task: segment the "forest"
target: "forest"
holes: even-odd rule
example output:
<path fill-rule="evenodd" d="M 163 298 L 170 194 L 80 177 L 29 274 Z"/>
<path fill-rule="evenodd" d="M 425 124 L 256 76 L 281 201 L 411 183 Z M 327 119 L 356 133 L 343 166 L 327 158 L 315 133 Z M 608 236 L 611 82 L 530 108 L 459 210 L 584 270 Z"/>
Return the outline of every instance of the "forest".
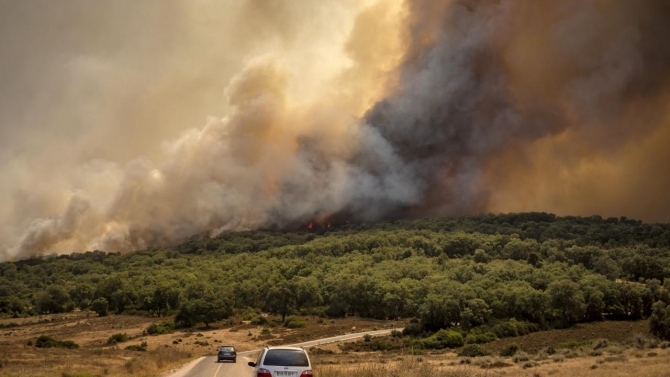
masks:
<path fill-rule="evenodd" d="M 131 314 L 158 317 L 173 316 L 178 326 L 208 325 L 237 314 L 262 311 L 285 317 L 296 314 L 326 317 L 358 316 L 379 319 L 413 319 L 406 332 L 428 335 L 452 328 L 483 342 L 489 338 L 511 336 L 544 329 L 568 327 L 581 322 L 650 318 L 651 331 L 660 337 L 670 339 L 670 279 L 670 224 L 649 224 L 625 218 L 561 217 L 546 212 L 422 219 L 313 228 L 295 232 L 255 231 L 225 233 L 217 237 L 195 236 L 180 246 L 155 248 L 124 253 L 87 252 L 68 255 L 51 255 L 0 263 L 0 317 L 19 317 L 91 309 L 100 315 Z"/>

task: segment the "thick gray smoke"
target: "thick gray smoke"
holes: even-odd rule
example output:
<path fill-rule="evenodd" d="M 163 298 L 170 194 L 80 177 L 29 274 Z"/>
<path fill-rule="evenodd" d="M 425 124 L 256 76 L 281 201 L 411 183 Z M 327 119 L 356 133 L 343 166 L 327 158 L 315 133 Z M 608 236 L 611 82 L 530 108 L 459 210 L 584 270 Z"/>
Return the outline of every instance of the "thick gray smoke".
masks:
<path fill-rule="evenodd" d="M 228 115 L 210 119 L 204 128 L 184 131 L 176 125 L 139 134 L 139 145 L 149 144 L 146 157 L 114 156 L 114 146 L 135 138 L 127 132 L 108 145 L 87 134 L 88 148 L 48 147 L 66 151 L 68 171 L 55 175 L 46 160 L 35 160 L 37 169 L 55 182 L 56 193 L 4 187 L 19 203 L 0 212 L 12 227 L 3 230 L 4 258 L 40 253 L 81 251 L 86 249 L 123 250 L 178 242 L 194 234 L 258 228 L 292 228 L 308 222 L 335 219 L 366 221 L 411 216 L 453 215 L 485 211 L 546 210 L 560 213 L 622 215 L 666 220 L 670 198 L 665 193 L 670 174 L 662 170 L 670 134 L 669 80 L 670 47 L 664 40 L 670 33 L 670 5 L 663 1 L 582 1 L 424 0 L 380 1 L 360 6 L 355 3 L 325 2 L 319 4 L 248 1 L 230 11 L 232 19 L 248 18 L 232 31 L 257 37 L 225 41 L 226 49 L 243 57 L 228 66 L 243 67 L 227 84 L 225 104 L 217 109 Z M 160 75 L 164 95 L 145 103 L 159 108 L 189 97 L 188 84 L 199 80 L 171 68 L 182 85 L 172 88 L 169 75 Z M 202 49 L 215 40 L 200 26 L 201 9 L 169 3 L 192 18 L 181 20 L 181 30 Z M 16 150 L 0 156 L 1 167 L 35 187 L 26 160 Z M 118 61 L 85 55 L 74 61 L 99 72 L 118 71 Z M 197 57 L 170 43 L 153 47 L 166 56 Z M 315 25 L 314 16 L 321 21 L 322 35 L 297 25 Z M 630 175 L 647 185 L 628 185 Z M 11 108 L 8 95 L 3 92 L 3 108 Z M 192 57 L 209 73 L 212 66 Z M 120 85 L 117 95 L 122 98 L 128 86 Z M 117 122 L 117 117 L 101 117 L 104 122 Z M 134 122 L 149 121 L 146 117 L 130 117 Z M 143 61 L 136 51 L 126 56 Z M 113 115 L 129 107 L 114 107 Z M 210 90 L 196 91 L 202 99 Z M 281 13 L 295 21 L 284 23 Z"/>
<path fill-rule="evenodd" d="M 670 31 L 670 4 L 665 1 L 502 1 L 496 0 L 439 2 L 426 0 L 408 1 L 410 9 L 410 42 L 400 72 L 400 83 L 397 89 L 373 107 L 364 118 L 366 126 L 388 144 L 395 154 L 394 163 L 367 162 L 377 149 L 363 145 L 360 150 L 362 165 L 377 176 L 387 177 L 406 167 L 402 183 L 420 194 L 405 214 L 425 215 L 471 213 L 495 208 L 507 210 L 515 208 L 505 203 L 512 198 L 521 202 L 530 198 L 517 197 L 513 191 L 535 191 L 530 197 L 540 196 L 554 189 L 537 185 L 547 174 L 554 183 L 585 185 L 585 177 L 573 177 L 583 161 L 598 159 L 626 160 L 621 151 L 669 128 L 670 46 L 666 41 Z M 610 176 L 607 185 L 583 188 L 583 192 L 552 192 L 525 210 L 552 210 L 565 213 L 566 209 L 552 205 L 549 195 L 571 202 L 572 213 L 589 213 L 588 203 L 624 182 L 629 171 Z M 531 172 L 534 156 L 524 148 L 533 148 L 537 141 L 551 145 L 554 137 L 562 146 L 549 166 L 539 167 L 543 172 Z M 657 205 L 656 212 L 626 211 L 648 219 L 666 219 L 670 198 L 658 192 L 651 196 Z M 620 215 L 623 205 L 605 200 L 594 212 Z M 619 201 L 634 203 L 645 193 L 639 192 L 619 193 Z M 670 181 L 668 172 L 644 177 L 647 182 Z M 513 182 L 505 175 L 525 174 L 524 182 Z M 577 140 L 580 150 L 565 144 L 565 138 Z M 391 200 L 390 213 L 405 203 Z M 662 161 L 649 160 L 661 173 Z M 533 150 L 532 154 L 549 155 L 547 150 Z M 516 164 L 500 166 L 503 159 Z"/>

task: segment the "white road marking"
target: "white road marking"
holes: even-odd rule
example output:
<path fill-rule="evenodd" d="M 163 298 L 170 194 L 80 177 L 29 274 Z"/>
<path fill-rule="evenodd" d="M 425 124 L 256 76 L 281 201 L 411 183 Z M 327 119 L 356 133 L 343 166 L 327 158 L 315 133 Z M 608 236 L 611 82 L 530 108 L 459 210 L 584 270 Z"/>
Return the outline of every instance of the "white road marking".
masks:
<path fill-rule="evenodd" d="M 216 372 L 215 372 L 213 377 L 215 377 L 219 374 L 218 373 L 220 370 L 223 364 L 219 364 L 218 368 L 217 368 Z"/>

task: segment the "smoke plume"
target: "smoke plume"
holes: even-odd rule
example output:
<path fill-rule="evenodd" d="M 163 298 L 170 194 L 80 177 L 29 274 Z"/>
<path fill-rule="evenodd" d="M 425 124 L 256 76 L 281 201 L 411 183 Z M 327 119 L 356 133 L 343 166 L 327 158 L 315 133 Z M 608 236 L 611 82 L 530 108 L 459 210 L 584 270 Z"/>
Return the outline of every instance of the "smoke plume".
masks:
<path fill-rule="evenodd" d="M 574 0 L 550 2 L 498 0 L 243 1 L 224 4 L 213 1 L 122 1 L 94 4 L 81 0 L 58 4 L 43 0 L 0 2 L 0 148 L 0 260 L 39 254 L 91 250 L 120 251 L 179 242 L 194 234 L 264 228 L 294 229 L 309 222 L 336 219 L 367 221 L 405 217 L 534 210 L 580 215 L 630 216 L 652 221 L 668 221 L 670 174 L 663 164 L 670 158 L 670 46 L 664 41 L 670 33 L 670 5 L 661 0 L 624 1 Z"/>

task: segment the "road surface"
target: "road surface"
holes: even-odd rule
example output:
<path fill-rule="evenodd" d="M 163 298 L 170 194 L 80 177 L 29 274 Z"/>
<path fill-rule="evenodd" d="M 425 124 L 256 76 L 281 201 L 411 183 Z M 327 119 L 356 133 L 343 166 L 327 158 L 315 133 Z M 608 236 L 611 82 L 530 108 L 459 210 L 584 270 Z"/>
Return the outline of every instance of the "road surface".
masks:
<path fill-rule="evenodd" d="M 253 351 L 238 352 L 237 363 L 226 362 L 218 363 L 215 356 L 202 357 L 190 363 L 168 377 L 250 377 L 254 369 L 246 364 L 250 361 L 256 361 L 251 358 L 258 350 L 251 350 Z M 367 334 L 374 336 L 388 334 L 395 330 L 401 331 L 402 328 L 396 329 L 380 330 L 350 334 L 289 345 L 295 347 L 307 347 L 360 338 Z"/>

